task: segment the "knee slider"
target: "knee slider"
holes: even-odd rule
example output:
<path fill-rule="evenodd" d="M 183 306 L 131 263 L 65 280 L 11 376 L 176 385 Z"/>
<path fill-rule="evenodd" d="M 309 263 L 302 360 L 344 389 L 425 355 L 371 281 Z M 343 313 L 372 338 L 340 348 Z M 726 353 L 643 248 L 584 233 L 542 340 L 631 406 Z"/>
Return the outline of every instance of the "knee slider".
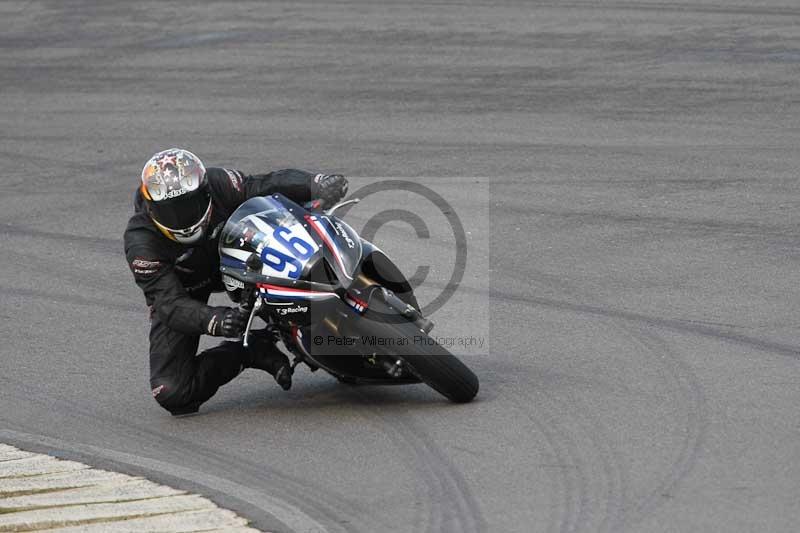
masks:
<path fill-rule="evenodd" d="M 152 381 L 152 395 L 159 405 L 174 415 L 181 415 L 193 413 L 199 409 L 200 403 L 188 400 L 189 396 L 190 388 L 188 384 L 180 383 L 170 379 L 161 379 Z"/>

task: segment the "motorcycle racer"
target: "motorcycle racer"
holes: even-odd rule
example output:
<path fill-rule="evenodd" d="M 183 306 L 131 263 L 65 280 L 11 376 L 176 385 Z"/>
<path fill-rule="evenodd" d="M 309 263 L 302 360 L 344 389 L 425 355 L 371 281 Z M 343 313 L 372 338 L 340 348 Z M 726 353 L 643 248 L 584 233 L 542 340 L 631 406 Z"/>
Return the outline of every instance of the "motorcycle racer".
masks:
<path fill-rule="evenodd" d="M 199 158 L 184 148 L 172 148 L 155 154 L 145 163 L 134 199 L 134 212 L 124 233 L 124 244 L 127 261 L 136 283 L 142 290 L 150 310 L 150 382 L 153 396 L 160 405 L 174 415 L 192 414 L 223 385 L 233 379 L 245 368 L 258 368 L 271 374 L 283 389 L 290 389 L 292 372 L 288 358 L 277 348 L 269 335 L 255 334 L 246 349 L 240 340 L 224 342 L 216 347 L 197 353 L 201 335 L 235 338 L 241 337 L 248 317 L 238 308 L 208 306 L 210 293 L 225 290 L 219 270 L 218 242 L 219 234 L 227 219 L 237 207 L 249 198 L 280 193 L 299 203 L 319 198 L 327 204 L 335 203 L 346 194 L 348 181 L 340 174 L 317 174 L 295 169 L 278 170 L 264 174 L 246 175 L 242 171 L 225 168 L 206 168 Z"/>

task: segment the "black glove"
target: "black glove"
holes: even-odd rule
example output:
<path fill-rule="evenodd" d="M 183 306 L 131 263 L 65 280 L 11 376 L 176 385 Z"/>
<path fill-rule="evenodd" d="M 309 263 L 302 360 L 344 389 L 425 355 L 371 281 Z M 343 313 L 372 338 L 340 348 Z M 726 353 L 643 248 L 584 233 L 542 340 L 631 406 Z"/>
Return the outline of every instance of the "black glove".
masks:
<path fill-rule="evenodd" d="M 332 174 L 328 175 L 322 174 L 318 174 L 312 179 L 311 190 L 312 199 L 319 199 L 323 201 L 326 207 L 330 207 L 346 195 L 348 187 L 348 181 L 343 175 L 337 174 Z"/>
<path fill-rule="evenodd" d="M 212 307 L 213 312 L 210 317 L 207 327 L 208 335 L 234 338 L 241 336 L 247 324 L 248 316 L 237 308 L 221 307 Z"/>

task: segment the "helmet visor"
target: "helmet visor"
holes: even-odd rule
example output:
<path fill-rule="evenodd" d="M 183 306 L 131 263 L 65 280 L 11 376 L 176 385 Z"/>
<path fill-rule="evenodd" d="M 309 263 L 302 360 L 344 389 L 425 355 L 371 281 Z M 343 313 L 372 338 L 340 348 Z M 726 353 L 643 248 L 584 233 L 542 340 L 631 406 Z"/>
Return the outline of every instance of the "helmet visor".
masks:
<path fill-rule="evenodd" d="M 158 202 L 150 203 L 151 216 L 163 227 L 178 232 L 191 228 L 200 222 L 208 211 L 211 199 L 207 186 L 203 186 L 198 189 L 183 194 L 179 196 Z"/>

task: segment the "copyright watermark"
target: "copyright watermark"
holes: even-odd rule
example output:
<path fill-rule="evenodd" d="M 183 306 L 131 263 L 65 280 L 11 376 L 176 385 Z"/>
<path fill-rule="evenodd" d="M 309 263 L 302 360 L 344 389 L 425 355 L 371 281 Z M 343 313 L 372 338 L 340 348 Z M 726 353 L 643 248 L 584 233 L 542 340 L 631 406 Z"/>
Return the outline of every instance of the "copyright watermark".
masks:
<path fill-rule="evenodd" d="M 429 346 L 438 345 L 449 348 L 470 347 L 484 348 L 487 338 L 478 336 L 469 336 L 465 337 L 455 336 L 421 335 L 416 335 L 412 337 L 401 336 L 391 337 L 372 335 L 351 336 L 317 335 L 313 339 L 313 344 L 318 347 L 351 346 L 359 345 L 366 346 Z"/>
<path fill-rule="evenodd" d="M 453 242 L 451 247 L 455 252 L 455 259 L 452 273 L 443 289 L 432 301 L 421 305 L 423 315 L 429 316 L 442 307 L 454 294 L 464 276 L 468 255 L 468 246 L 464 226 L 454 207 L 440 194 L 429 186 L 409 180 L 388 179 L 366 185 L 350 193 L 350 197 L 366 200 L 370 196 L 382 192 L 388 192 L 396 195 L 401 192 L 410 193 L 416 198 L 410 202 L 406 201 L 407 207 L 386 209 L 371 216 L 360 231 L 361 237 L 369 241 L 373 241 L 380 228 L 391 222 L 401 222 L 410 225 L 419 239 L 429 239 L 431 234 L 429 225 L 421 215 L 412 208 L 425 209 L 421 202 L 427 202 L 436 208 L 449 224 Z M 432 266 L 428 264 L 417 267 L 414 273 L 407 278 L 413 288 L 423 284 Z M 340 216 L 345 216 L 352 205 L 340 209 Z"/>
<path fill-rule="evenodd" d="M 338 330 L 336 325 L 307 340 L 309 349 L 324 352 L 326 348 L 358 345 L 362 348 L 386 346 L 417 346 L 437 344 L 456 354 L 488 355 L 490 348 L 489 326 L 491 240 L 489 179 L 472 177 L 430 177 L 406 178 L 354 178 L 347 199 L 359 198 L 360 203 L 346 205 L 335 211 L 334 216 L 348 224 L 366 244 L 370 257 L 359 272 L 391 292 L 435 324 L 431 332 L 419 321 L 419 335 L 369 337 L 370 329 L 359 330 L 357 340 Z M 375 301 L 376 294 L 369 291 L 349 295 L 356 298 L 345 302 L 364 320 L 396 325 L 408 319 L 400 314 L 396 302 L 388 308 Z M 387 331 L 376 324 L 376 331 Z"/>

